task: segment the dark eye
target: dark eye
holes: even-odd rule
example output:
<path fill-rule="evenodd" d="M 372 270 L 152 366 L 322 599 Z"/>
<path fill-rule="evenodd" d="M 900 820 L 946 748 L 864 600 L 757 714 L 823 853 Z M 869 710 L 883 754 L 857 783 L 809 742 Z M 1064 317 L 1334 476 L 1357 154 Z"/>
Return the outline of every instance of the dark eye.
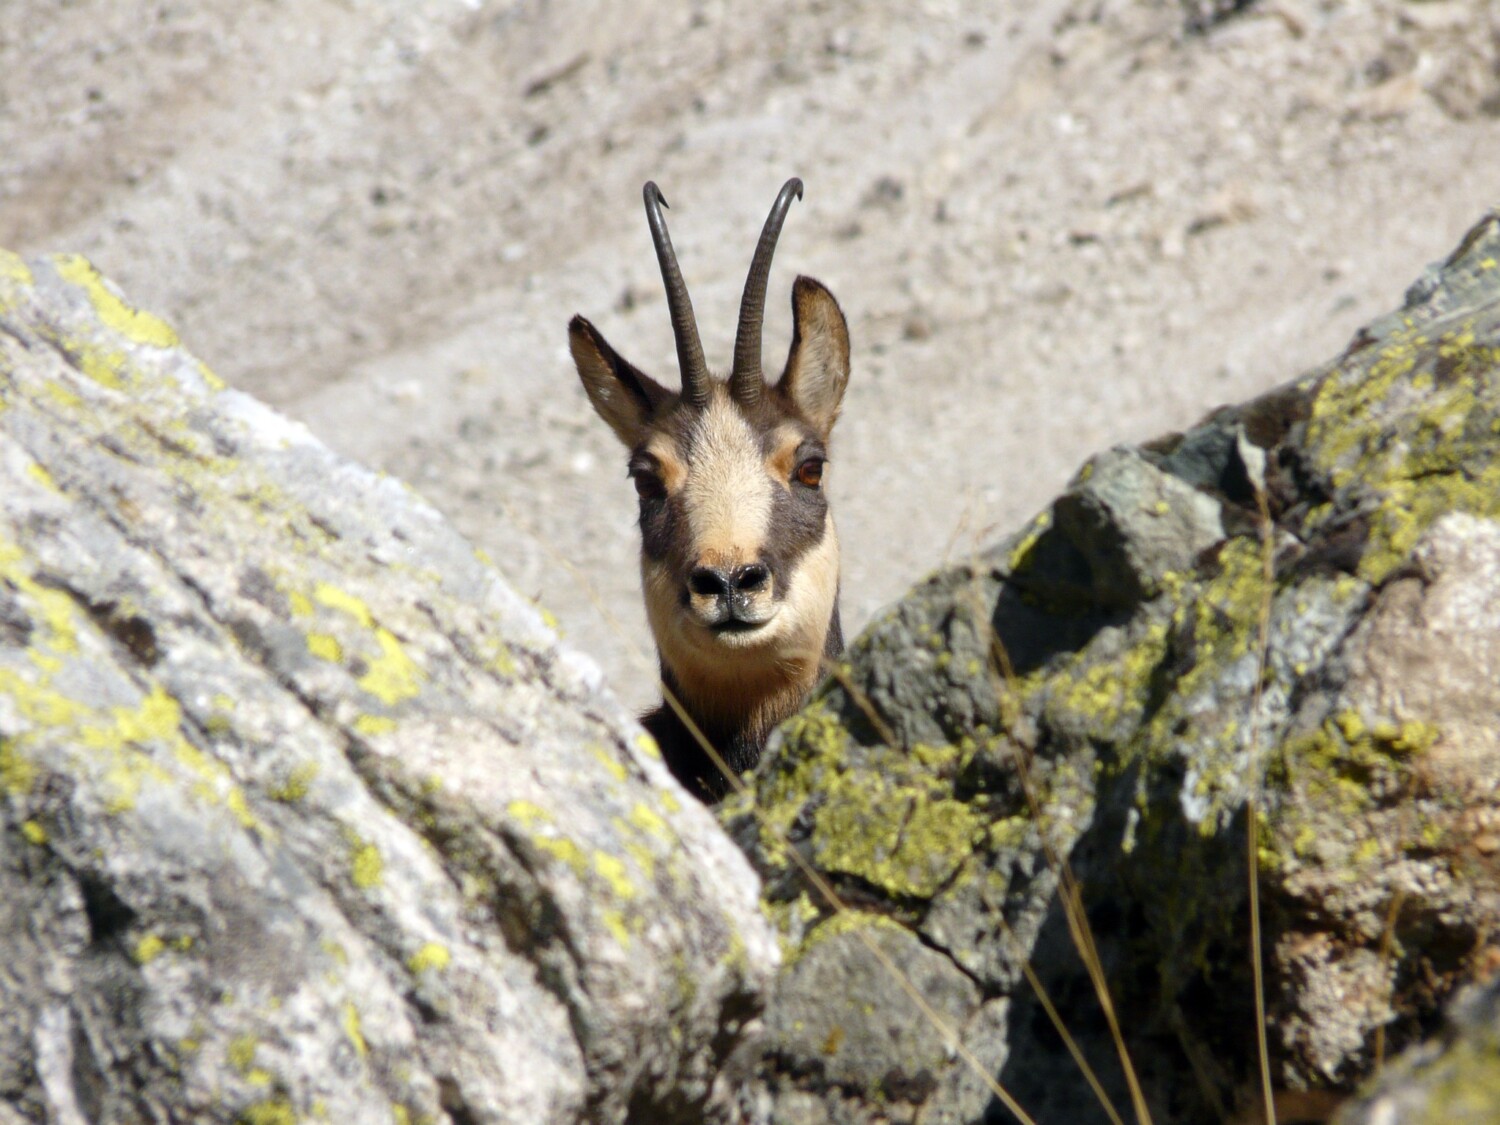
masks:
<path fill-rule="evenodd" d="M 656 500 L 665 497 L 666 491 L 664 484 L 656 474 L 647 469 L 639 467 L 633 467 L 630 471 L 630 475 L 637 493 L 641 500 Z"/>
<path fill-rule="evenodd" d="M 821 486 L 825 462 L 824 458 L 810 457 L 805 460 L 798 466 L 794 475 L 797 482 L 809 488 L 817 489 Z"/>

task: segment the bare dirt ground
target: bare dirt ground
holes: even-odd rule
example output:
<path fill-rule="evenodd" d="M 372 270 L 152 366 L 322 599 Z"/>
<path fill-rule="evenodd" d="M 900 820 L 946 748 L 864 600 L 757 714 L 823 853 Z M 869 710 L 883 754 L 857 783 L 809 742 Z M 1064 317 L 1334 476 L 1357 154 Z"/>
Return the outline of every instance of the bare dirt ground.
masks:
<path fill-rule="evenodd" d="M 1424 264 L 1445 251 L 1500 193 L 1500 6 L 1484 0 L 1264 0 L 1197 33 L 1188 26 L 1212 1 L 1054 0 L 980 7 L 955 0 L 604 4 L 576 0 L 14 1 L 0 6 L 0 244 L 22 252 L 84 251 L 226 378 L 304 420 L 336 448 L 411 481 L 549 609 L 635 703 L 650 700 L 652 663 L 636 590 L 634 503 L 621 450 L 590 411 L 566 356 L 565 322 L 583 311 L 638 365 L 675 380 L 674 350 L 638 195 L 644 179 L 659 181 L 712 362 L 727 366 L 740 286 L 764 212 L 788 174 L 808 184 L 786 227 L 773 278 L 766 367 L 787 346 L 789 282 L 800 271 L 826 281 L 849 313 L 856 363 L 830 476 L 845 550 L 843 611 L 853 629 L 925 572 L 1016 525 L 1046 501 L 1089 453 L 1182 426 L 1218 403 L 1242 399 L 1334 354 L 1362 321 L 1391 308 Z"/>

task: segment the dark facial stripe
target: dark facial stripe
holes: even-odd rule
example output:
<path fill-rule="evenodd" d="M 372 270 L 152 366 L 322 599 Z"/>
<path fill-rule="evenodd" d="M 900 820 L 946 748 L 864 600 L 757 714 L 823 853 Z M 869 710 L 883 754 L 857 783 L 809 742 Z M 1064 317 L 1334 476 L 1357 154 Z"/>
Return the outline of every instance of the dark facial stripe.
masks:
<path fill-rule="evenodd" d="M 644 555 L 654 561 L 663 561 L 674 555 L 684 555 L 684 541 L 687 536 L 687 524 L 680 495 L 655 498 L 642 498 L 640 502 L 640 525 Z"/>
<path fill-rule="evenodd" d="M 777 488 L 773 496 L 771 526 L 764 552 L 764 561 L 775 577 L 777 589 L 784 591 L 802 557 L 821 542 L 826 532 L 827 498 L 822 490 L 807 487 L 793 482 L 788 489 Z"/>

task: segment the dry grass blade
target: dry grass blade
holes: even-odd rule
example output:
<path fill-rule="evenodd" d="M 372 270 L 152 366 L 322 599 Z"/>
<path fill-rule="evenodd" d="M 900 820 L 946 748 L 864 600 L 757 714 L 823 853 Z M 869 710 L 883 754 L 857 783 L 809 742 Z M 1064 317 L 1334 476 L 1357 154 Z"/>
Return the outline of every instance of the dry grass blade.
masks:
<path fill-rule="evenodd" d="M 855 927 L 853 933 L 944 1041 L 995 1097 L 1022 1125 L 1038 1125 L 988 1069 L 963 1043 L 955 1029 L 931 1006 L 913 982 L 863 928 Z M 579 587 L 616 635 L 637 658 L 649 662 L 649 657 L 633 642 L 615 616 L 605 606 L 592 585 L 572 563 L 506 505 L 501 506 L 507 518 L 541 545 L 543 549 L 579 583 Z M 836 917 L 854 914 L 828 881 L 808 861 L 779 827 L 769 821 L 760 808 L 750 801 L 749 807 L 761 830 L 773 836 Z M 747 784 L 727 764 L 668 687 L 662 683 L 662 695 L 739 797 L 749 796 Z M 862 707 L 880 737 L 894 749 L 894 736 L 865 697 Z M 827 669 L 849 690 L 853 686 L 836 665 Z M 858 699 L 864 694 L 851 689 L 851 698 Z"/>
<path fill-rule="evenodd" d="M 1392 963 L 1395 931 L 1401 910 L 1406 901 L 1407 893 L 1405 887 L 1398 887 L 1392 898 L 1382 930 L 1379 955 L 1381 964 L 1389 970 Z M 1378 1076 L 1383 1069 L 1386 1049 L 1386 1024 L 1382 1022 L 1375 1030 L 1374 1047 L 1374 1074 Z M 1393 973 L 1392 988 L 1393 1000 L 1396 986 Z"/>
<path fill-rule="evenodd" d="M 1034 970 L 1029 957 L 1025 956 L 1019 941 L 1002 915 L 1001 925 L 1017 954 L 1024 975 L 1054 1028 L 1063 1040 L 1065 1046 L 1109 1118 L 1113 1125 L 1124 1125 L 1099 1079 L 1063 1020 L 1044 985 Z"/>
<path fill-rule="evenodd" d="M 1010 943 L 1025 976 L 1054 1027 L 1113 1125 L 1124 1125 L 1101 1082 L 1066 1025 L 1042 982 L 1035 972 L 1028 957 L 1003 914 L 997 911 L 1000 925 Z M 843 669 L 835 667 L 832 672 L 833 677 L 860 710 L 885 745 L 894 747 L 896 740 L 894 734 L 875 708 L 868 696 L 855 685 Z M 1040 831 L 1040 810 L 1031 788 L 1024 766 L 1018 766 L 1023 788 L 1028 792 L 1028 803 Z M 1051 867 L 1056 873 L 1058 866 L 1055 854 L 1044 840 L 1043 845 Z M 1072 932 L 1072 907 L 1065 907 Z M 1093 961 L 1099 963 L 1096 952 Z"/>
<path fill-rule="evenodd" d="M 1259 714 L 1268 659 L 1274 575 L 1274 525 L 1263 485 L 1257 478 L 1253 483 L 1258 512 L 1262 554 L 1262 596 L 1259 608 L 1257 653 L 1257 667 L 1248 724 L 1246 817 L 1247 835 L 1247 880 L 1252 980 L 1261 1091 L 1267 1125 L 1276 1125 L 1276 1103 L 1271 1074 L 1267 1032 L 1259 890 L 1259 855 L 1260 749 L 1256 732 L 1256 718 Z"/>
<path fill-rule="evenodd" d="M 926 1020 L 985 1084 L 992 1094 L 1024 1125 L 1036 1125 L 1034 1120 L 962 1042 L 957 1033 L 927 1001 L 911 980 L 874 940 L 866 929 L 856 927 L 853 932 L 871 955 L 891 976 Z M 785 849 L 803 876 L 824 900 L 836 916 L 852 913 L 828 881 L 778 828 L 770 824 L 758 807 L 751 803 L 751 808 L 762 830 L 768 830 Z M 748 788 L 742 778 L 730 769 L 717 751 L 687 715 L 681 705 L 663 684 L 664 695 L 721 773 L 726 777 L 738 795 L 748 795 Z M 895 747 L 890 731 L 866 699 L 864 709 L 888 746 Z M 835 666 L 830 669 L 843 686 L 851 686 L 843 671 Z"/>
<path fill-rule="evenodd" d="M 1084 965 L 1107 1024 L 1124 1074 L 1138 1125 L 1150 1125 L 1151 1115 L 1125 1040 L 1082 901 L 1081 889 L 1066 858 L 1059 854 L 1045 831 L 1043 809 L 1033 782 L 1026 753 L 1014 740 L 1013 762 L 1049 869 L 1058 881 L 1058 892 L 1069 933 Z M 1003 643 L 983 607 L 983 598 L 978 589 L 979 563 L 976 557 L 970 564 L 975 581 L 970 585 L 971 608 L 976 622 L 983 621 L 991 658 L 989 663 L 990 679 L 998 710 L 1009 726 L 1014 720 L 1017 675 Z M 1123 1124 L 1095 1072 L 1087 1062 L 1031 967 L 1025 961 L 1026 977 L 1112 1123 Z"/>

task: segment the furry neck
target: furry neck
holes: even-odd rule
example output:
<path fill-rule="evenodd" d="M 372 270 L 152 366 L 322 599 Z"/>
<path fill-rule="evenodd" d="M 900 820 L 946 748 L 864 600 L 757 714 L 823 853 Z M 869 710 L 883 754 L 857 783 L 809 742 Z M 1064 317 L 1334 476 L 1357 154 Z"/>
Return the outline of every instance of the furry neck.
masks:
<path fill-rule="evenodd" d="M 755 768 L 771 730 L 798 710 L 820 678 L 823 662 L 839 655 L 844 650 L 839 612 L 835 601 L 820 659 L 775 664 L 769 672 L 748 674 L 680 675 L 663 662 L 660 670 L 665 689 L 724 760 L 725 765 L 736 774 Z M 641 720 L 650 734 L 655 738 L 671 771 L 686 788 L 711 805 L 727 794 L 730 784 L 669 701 L 665 701 Z"/>

